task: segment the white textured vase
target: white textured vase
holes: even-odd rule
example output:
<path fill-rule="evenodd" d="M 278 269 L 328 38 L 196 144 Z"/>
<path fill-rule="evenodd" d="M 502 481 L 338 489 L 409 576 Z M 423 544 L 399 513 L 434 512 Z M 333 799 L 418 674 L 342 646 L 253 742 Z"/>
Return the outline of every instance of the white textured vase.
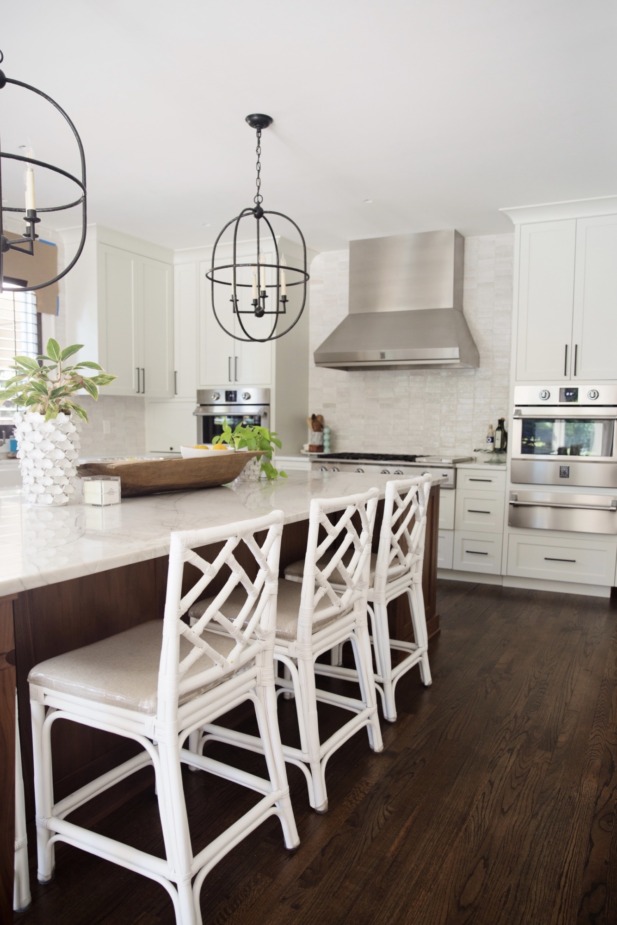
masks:
<path fill-rule="evenodd" d="M 24 500 L 31 503 L 54 505 L 66 504 L 77 493 L 77 462 L 79 453 L 80 439 L 77 426 L 69 415 L 59 414 L 56 418 L 46 421 L 43 415 L 37 412 L 21 412 L 15 415 L 15 436 L 18 442 L 18 456 L 20 467 Z"/>

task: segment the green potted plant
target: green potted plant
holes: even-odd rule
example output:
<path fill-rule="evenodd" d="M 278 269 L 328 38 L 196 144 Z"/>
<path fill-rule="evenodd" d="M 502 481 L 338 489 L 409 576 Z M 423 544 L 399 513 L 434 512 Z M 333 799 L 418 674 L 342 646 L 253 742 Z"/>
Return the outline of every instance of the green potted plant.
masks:
<path fill-rule="evenodd" d="M 213 444 L 226 444 L 237 450 L 259 451 L 262 455 L 256 460 L 259 464 L 258 474 L 263 473 L 267 479 L 272 480 L 278 477 L 288 477 L 285 472 L 276 468 L 272 461 L 273 456 L 276 448 L 281 448 L 282 444 L 276 433 L 263 426 L 239 423 L 233 429 L 225 420 L 222 433 L 213 438 Z"/>
<path fill-rule="evenodd" d="M 72 364 L 66 363 L 84 346 L 77 344 L 62 348 L 52 337 L 46 344 L 46 353 L 36 357 L 16 356 L 13 361 L 15 374 L 5 382 L 0 392 L 0 403 L 10 402 L 16 406 L 15 419 L 15 435 L 17 439 L 24 497 L 26 501 L 48 504 L 65 504 L 76 489 L 76 468 L 79 446 L 79 433 L 73 417 L 88 421 L 86 410 L 74 399 L 75 392 L 84 391 L 96 400 L 99 393 L 99 388 L 112 382 L 116 377 L 105 372 L 98 363 L 87 361 Z"/>

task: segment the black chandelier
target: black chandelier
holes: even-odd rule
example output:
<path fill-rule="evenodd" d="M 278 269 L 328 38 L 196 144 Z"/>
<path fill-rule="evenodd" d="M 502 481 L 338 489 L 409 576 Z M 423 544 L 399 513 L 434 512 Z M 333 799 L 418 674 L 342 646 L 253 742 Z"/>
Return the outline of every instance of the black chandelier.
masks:
<path fill-rule="evenodd" d="M 71 270 L 81 255 L 85 242 L 87 226 L 87 203 L 85 159 L 81 139 L 69 116 L 51 97 L 34 87 L 21 81 L 9 78 L 0 69 L 0 90 L 12 85 L 34 93 L 49 103 L 64 118 L 74 137 L 76 143 L 80 166 L 80 175 L 76 176 L 58 166 L 34 158 L 31 151 L 24 153 L 10 153 L 0 150 L 0 292 L 17 287 L 25 291 L 36 291 L 55 284 Z M 35 243 L 39 238 L 36 229 L 41 213 L 54 213 L 70 209 L 81 205 L 81 237 L 70 263 L 58 273 L 56 265 L 48 279 L 39 280 L 35 270 L 19 273 L 24 279 L 15 279 L 13 273 L 5 271 L 13 256 L 19 261 L 18 253 L 35 258 L 38 253 Z M 74 199 L 60 204 L 41 206 L 37 204 L 35 196 L 35 167 L 41 177 L 43 171 L 50 171 L 66 179 L 75 185 Z M 9 162 L 19 162 L 25 166 L 25 199 L 22 205 L 4 203 L 1 172 L 9 166 Z M 22 214 L 26 227 L 20 235 L 6 231 L 5 213 Z M 0 50 L 0 65 L 5 57 Z M 22 260 L 20 266 L 23 272 L 24 264 Z"/>
<path fill-rule="evenodd" d="M 285 335 L 298 323 L 306 305 L 308 280 L 306 244 L 301 230 L 292 219 L 280 212 L 266 211 L 262 208 L 261 181 L 261 131 L 272 123 L 272 118 L 264 114 L 250 114 L 245 121 L 257 132 L 256 193 L 253 200 L 254 206 L 247 208 L 223 227 L 214 245 L 210 270 L 205 275 L 211 283 L 212 308 L 218 323 L 225 332 L 237 340 L 263 342 L 277 339 Z M 273 218 L 286 222 L 291 230 L 291 238 L 283 230 L 278 238 L 273 225 Z M 223 298 L 221 286 L 231 288 L 229 300 Z M 254 220 L 254 226 L 242 226 L 243 220 Z M 288 254 L 290 262 L 286 259 L 284 241 L 289 241 Z M 250 241 L 250 256 L 246 256 L 246 241 Z"/>

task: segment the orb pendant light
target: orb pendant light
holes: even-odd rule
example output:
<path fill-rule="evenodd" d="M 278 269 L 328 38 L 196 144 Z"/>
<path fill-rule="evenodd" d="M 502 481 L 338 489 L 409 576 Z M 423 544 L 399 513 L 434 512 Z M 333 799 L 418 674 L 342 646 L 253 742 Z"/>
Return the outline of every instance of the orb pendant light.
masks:
<path fill-rule="evenodd" d="M 272 124 L 272 118 L 264 114 L 250 114 L 245 120 L 256 132 L 256 192 L 253 206 L 247 208 L 223 227 L 214 244 L 210 270 L 205 274 L 211 285 L 212 308 L 218 323 L 225 332 L 237 340 L 263 342 L 278 339 L 290 331 L 298 322 L 306 305 L 308 280 L 306 243 L 300 228 L 292 219 L 280 212 L 263 210 L 261 188 L 261 131 Z"/>
<path fill-rule="evenodd" d="M 48 103 L 64 121 L 58 124 L 71 133 L 80 172 L 73 174 L 62 167 L 34 157 L 31 150 L 21 147 L 21 153 L 11 153 L 0 149 L 0 291 L 15 288 L 15 281 L 8 267 L 14 254 L 20 254 L 33 259 L 20 262 L 20 268 L 28 278 L 19 281 L 19 287 L 25 291 L 35 291 L 54 285 L 72 269 L 83 251 L 87 229 L 87 201 L 85 160 L 83 147 L 79 134 L 66 112 L 46 93 L 26 83 L 8 77 L 0 69 L 0 93 L 7 94 L 14 88 L 32 94 Z M 41 214 L 50 215 L 73 208 L 78 209 L 81 232 L 74 254 L 62 270 L 57 269 L 55 256 L 53 272 L 38 260 L 40 242 L 37 230 Z M 47 200 L 46 196 L 35 196 L 35 178 L 38 188 L 53 184 L 54 178 L 68 188 L 65 198 Z M 6 230 L 6 219 L 10 213 L 21 217 L 25 223 L 21 235 Z M 24 199 L 19 203 L 11 197 L 18 182 L 14 174 L 22 170 L 25 187 Z M 28 106 L 32 97 L 20 97 Z M 42 278 L 36 269 L 41 266 L 45 272 Z M 0 65 L 4 57 L 0 50 Z"/>

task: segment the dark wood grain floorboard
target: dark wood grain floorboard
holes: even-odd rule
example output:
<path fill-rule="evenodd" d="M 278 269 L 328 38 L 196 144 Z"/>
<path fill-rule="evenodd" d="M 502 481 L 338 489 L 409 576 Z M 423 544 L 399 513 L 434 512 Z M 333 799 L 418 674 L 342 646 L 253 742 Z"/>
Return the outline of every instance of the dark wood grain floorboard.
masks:
<path fill-rule="evenodd" d="M 377 756 L 369 750 L 365 734 L 357 735 L 331 758 L 328 768 L 330 811 L 321 817 L 308 808 L 304 779 L 296 768 L 288 771 L 302 844 L 293 854 L 285 852 L 278 823 L 271 819 L 223 860 L 206 879 L 202 891 L 202 914 L 206 925 L 504 925 L 617 925 L 617 608 L 614 601 L 455 582 L 438 586 L 442 633 L 430 646 L 434 686 L 424 689 L 415 673 L 401 680 L 398 691 L 399 718 L 395 724 L 383 723 L 385 751 Z M 32 908 L 15 918 L 22 925 L 57 922 L 67 925 L 170 925 L 174 920 L 170 900 L 159 885 L 65 846 L 59 846 L 56 880 L 44 887 L 34 883 Z M 196 845 L 207 830 L 219 830 L 252 796 L 223 782 L 188 773 L 185 783 Z M 155 797 L 145 791 L 111 813 L 100 812 L 100 830 L 124 836 L 138 846 L 162 851 L 160 831 L 150 821 Z M 293 724 L 293 703 L 281 704 L 281 725 L 286 732 Z"/>

